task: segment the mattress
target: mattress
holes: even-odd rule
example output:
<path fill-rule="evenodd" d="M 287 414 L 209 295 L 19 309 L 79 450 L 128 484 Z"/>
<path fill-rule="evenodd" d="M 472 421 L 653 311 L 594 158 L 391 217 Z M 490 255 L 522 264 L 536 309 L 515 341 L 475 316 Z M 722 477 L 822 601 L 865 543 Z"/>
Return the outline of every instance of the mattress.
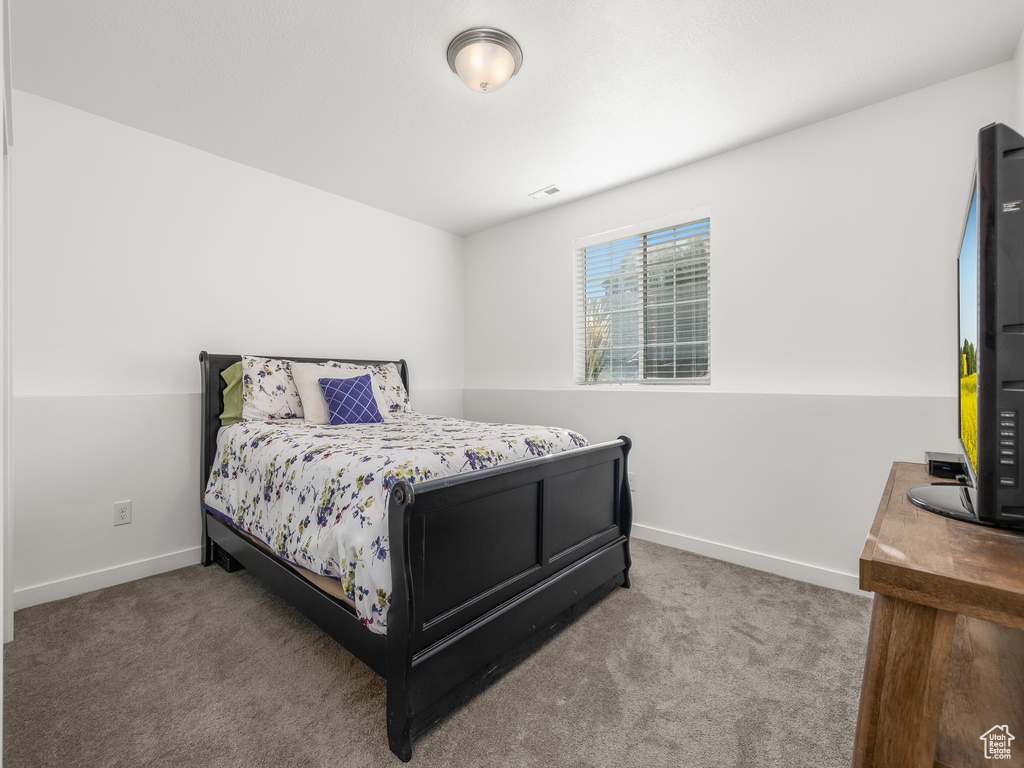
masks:
<path fill-rule="evenodd" d="M 398 479 L 412 484 L 587 446 L 584 437 L 570 430 L 551 427 L 483 423 L 410 412 L 394 413 L 394 419 L 383 423 L 325 426 L 294 420 L 240 422 L 223 428 L 218 432 L 217 451 L 205 495 L 205 507 L 218 518 L 261 543 L 275 555 L 312 575 L 336 581 L 342 593 L 354 606 L 359 617 L 372 632 L 385 633 L 391 596 L 391 571 L 387 516 L 388 493 Z"/>

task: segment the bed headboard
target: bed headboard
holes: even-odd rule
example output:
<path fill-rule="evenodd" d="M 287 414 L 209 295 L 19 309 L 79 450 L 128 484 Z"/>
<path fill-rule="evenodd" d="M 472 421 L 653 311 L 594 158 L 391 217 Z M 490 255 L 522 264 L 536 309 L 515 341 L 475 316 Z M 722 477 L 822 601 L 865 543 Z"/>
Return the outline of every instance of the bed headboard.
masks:
<path fill-rule="evenodd" d="M 223 410 L 223 392 L 225 385 L 220 373 L 241 359 L 241 354 L 211 354 L 203 350 L 199 357 L 201 369 L 201 386 L 200 505 L 201 511 L 206 488 L 216 451 L 217 434 L 220 428 L 220 415 Z M 393 363 L 398 367 L 404 385 L 409 393 L 409 375 L 406 361 L 357 360 L 341 358 L 309 358 L 289 356 L 273 356 L 267 355 L 260 357 L 285 359 L 297 362 L 309 362 L 313 363 L 333 361 L 366 365 L 379 365 Z M 205 534 L 205 512 L 203 516 Z"/>

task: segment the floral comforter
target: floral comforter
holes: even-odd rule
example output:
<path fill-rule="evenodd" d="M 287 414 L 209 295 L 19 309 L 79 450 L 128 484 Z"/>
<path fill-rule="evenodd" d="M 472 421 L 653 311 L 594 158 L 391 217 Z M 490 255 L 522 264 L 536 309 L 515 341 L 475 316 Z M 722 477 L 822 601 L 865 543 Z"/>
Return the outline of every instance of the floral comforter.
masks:
<path fill-rule="evenodd" d="M 386 503 L 390 488 L 400 478 L 412 483 L 447 476 L 586 446 L 587 440 L 573 431 L 547 427 L 480 423 L 406 411 L 390 422 L 336 426 L 311 425 L 300 420 L 239 422 L 219 430 L 217 453 L 205 495 L 206 508 L 228 523 L 267 544 L 280 558 L 310 571 L 339 580 L 364 624 L 375 632 L 385 634 L 392 587 Z"/>

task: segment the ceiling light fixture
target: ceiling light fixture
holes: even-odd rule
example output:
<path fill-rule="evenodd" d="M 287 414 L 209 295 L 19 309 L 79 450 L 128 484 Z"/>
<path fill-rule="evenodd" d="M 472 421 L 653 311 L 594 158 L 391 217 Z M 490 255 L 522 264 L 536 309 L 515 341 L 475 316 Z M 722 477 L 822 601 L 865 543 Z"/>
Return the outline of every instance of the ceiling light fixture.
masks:
<path fill-rule="evenodd" d="M 465 31 L 456 36 L 448 46 L 447 59 L 450 67 L 469 88 L 482 93 L 491 93 L 505 85 L 521 68 L 523 57 L 522 51 L 517 41 L 505 32 L 490 28 L 474 28 Z"/>

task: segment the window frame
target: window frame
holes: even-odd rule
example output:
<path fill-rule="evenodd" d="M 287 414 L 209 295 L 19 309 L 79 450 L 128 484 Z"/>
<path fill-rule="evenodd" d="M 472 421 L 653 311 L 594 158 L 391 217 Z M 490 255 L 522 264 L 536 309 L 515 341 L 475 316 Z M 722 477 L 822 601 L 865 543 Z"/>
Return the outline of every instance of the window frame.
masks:
<path fill-rule="evenodd" d="M 708 330 L 707 350 L 708 370 L 706 375 L 701 377 L 667 378 L 645 378 L 603 381 L 586 379 L 581 361 L 585 358 L 585 349 L 580 346 L 586 343 L 579 330 L 584 321 L 585 310 L 580 279 L 585 280 L 585 271 L 580 265 L 584 250 L 589 247 L 687 225 L 704 219 L 708 219 L 709 239 L 711 227 L 711 205 L 706 205 L 686 211 L 632 224 L 572 240 L 572 289 L 573 293 L 572 350 L 573 381 L 575 386 L 633 387 L 651 385 L 686 386 L 710 386 L 712 374 L 712 281 L 713 261 L 710 252 L 708 258 L 707 322 Z M 641 301 L 640 310 L 646 314 L 646 297 Z M 644 356 L 641 354 L 640 369 L 644 369 Z M 643 333 L 647 332 L 645 319 Z"/>

